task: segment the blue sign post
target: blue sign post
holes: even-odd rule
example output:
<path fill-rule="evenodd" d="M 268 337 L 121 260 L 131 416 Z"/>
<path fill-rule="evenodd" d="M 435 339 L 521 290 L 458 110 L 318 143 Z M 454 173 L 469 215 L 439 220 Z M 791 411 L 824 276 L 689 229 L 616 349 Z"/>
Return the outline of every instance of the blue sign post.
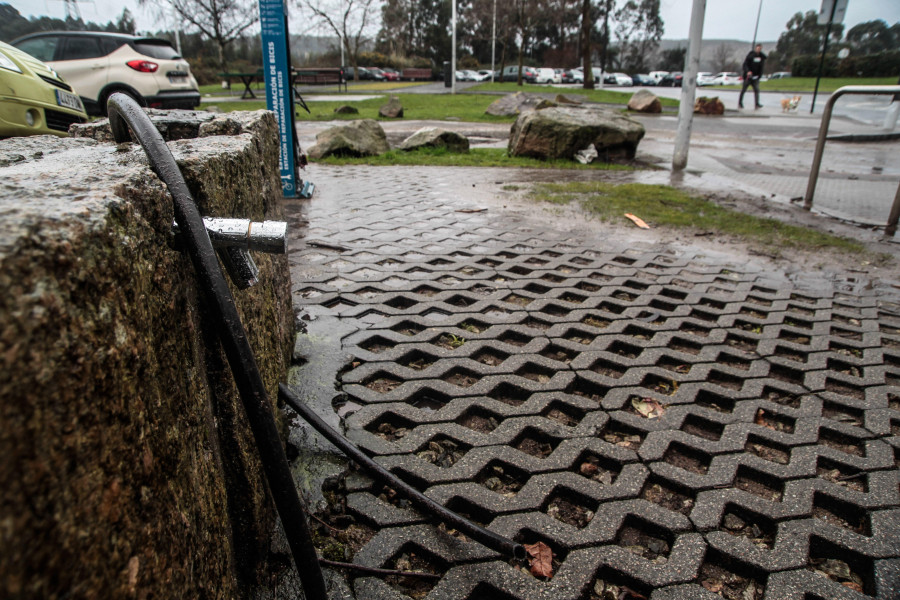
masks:
<path fill-rule="evenodd" d="M 287 16 L 286 7 L 283 0 L 259 0 L 264 73 L 266 85 L 267 108 L 274 113 L 278 128 L 280 153 L 280 171 L 283 191 L 283 195 L 288 198 L 296 198 L 298 185 L 294 150 L 296 133 L 294 129 L 292 88 L 286 24 Z"/>

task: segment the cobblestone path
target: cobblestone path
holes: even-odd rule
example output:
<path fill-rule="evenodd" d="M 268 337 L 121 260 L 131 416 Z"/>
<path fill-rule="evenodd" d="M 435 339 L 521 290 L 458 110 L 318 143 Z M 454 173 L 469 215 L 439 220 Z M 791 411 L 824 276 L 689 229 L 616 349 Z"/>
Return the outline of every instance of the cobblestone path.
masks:
<path fill-rule="evenodd" d="M 616 598 L 688 599 L 851 599 L 900 597 L 900 493 L 897 467 L 900 451 L 900 304 L 892 286 L 834 273 L 784 273 L 753 259 L 647 244 L 630 246 L 609 237 L 601 225 L 561 223 L 541 208 L 512 210 L 485 198 L 497 172 L 485 170 L 312 166 L 317 192 L 301 213 L 308 223 L 291 247 L 294 304 L 299 314 L 332 318 L 348 327 L 342 349 L 353 356 L 351 368 L 339 376 L 347 436 L 393 472 L 447 506 L 503 534 L 526 543 L 544 542 L 554 551 L 555 576 L 549 580 L 537 579 L 499 555 L 432 524 L 362 476 L 348 477 L 348 510 L 377 533 L 353 559 L 367 566 L 421 568 L 444 576 L 427 584 L 359 577 L 352 582 L 358 599 L 425 597 L 434 600 L 580 600 Z"/>

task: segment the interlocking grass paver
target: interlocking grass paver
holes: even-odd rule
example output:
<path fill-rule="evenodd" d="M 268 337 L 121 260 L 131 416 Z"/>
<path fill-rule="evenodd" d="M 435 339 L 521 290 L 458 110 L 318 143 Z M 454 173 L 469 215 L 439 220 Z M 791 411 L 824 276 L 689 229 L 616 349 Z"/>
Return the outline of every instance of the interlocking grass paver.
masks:
<path fill-rule="evenodd" d="M 557 574 L 548 582 L 470 541 L 454 538 L 362 475 L 347 475 L 349 515 L 382 531 L 353 558 L 361 564 L 394 568 L 398 559 L 415 555 L 444 577 L 427 591 L 430 600 L 593 599 L 597 580 L 628 587 L 653 599 L 720 598 L 723 584 L 747 598 L 894 598 L 900 586 L 900 485 L 900 299 L 889 283 L 838 273 L 780 269 L 767 263 L 697 247 L 618 242 L 600 225 L 559 220 L 535 206 L 503 208 L 490 195 L 499 193 L 497 171 L 315 166 L 317 197 L 303 206 L 310 227 L 290 244 L 295 309 L 310 319 L 326 316 L 352 324 L 342 346 L 353 360 L 336 385 L 343 398 L 362 407 L 344 419 L 347 436 L 388 469 L 443 504 L 521 542 L 547 542 L 556 554 Z M 395 581 L 360 576 L 353 581 L 358 598 L 403 598 L 411 591 Z M 821 564 L 838 560 L 863 581 L 863 595 L 831 577 Z M 661 410 L 650 419 L 634 407 L 653 400 Z"/>

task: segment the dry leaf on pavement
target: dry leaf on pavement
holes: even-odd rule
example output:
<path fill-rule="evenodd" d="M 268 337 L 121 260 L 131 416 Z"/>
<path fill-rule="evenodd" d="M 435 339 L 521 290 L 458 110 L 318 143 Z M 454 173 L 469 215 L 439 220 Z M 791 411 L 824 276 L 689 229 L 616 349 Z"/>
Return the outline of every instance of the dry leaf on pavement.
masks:
<path fill-rule="evenodd" d="M 652 398 L 640 398 L 634 397 L 631 401 L 633 407 L 643 416 L 649 419 L 660 417 L 665 411 L 664 406 L 656 400 Z"/>
<path fill-rule="evenodd" d="M 540 577 L 553 578 L 552 558 L 553 554 L 549 546 L 542 542 L 538 542 L 534 544 L 525 544 L 524 547 L 529 556 L 530 568 L 531 573 L 535 576 Z"/>
<path fill-rule="evenodd" d="M 630 213 L 625 213 L 624 216 L 634 222 L 639 228 L 646 229 L 650 229 L 650 226 L 644 221 L 640 218 Z"/>

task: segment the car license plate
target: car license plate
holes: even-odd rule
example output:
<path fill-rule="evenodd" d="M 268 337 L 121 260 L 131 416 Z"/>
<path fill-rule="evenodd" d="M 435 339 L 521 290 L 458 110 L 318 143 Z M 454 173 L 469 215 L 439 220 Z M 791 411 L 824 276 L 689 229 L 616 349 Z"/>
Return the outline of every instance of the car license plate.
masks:
<path fill-rule="evenodd" d="M 82 110 L 82 106 L 80 100 L 77 95 L 61 90 L 56 89 L 56 93 L 58 105 L 61 106 L 76 110 Z"/>
<path fill-rule="evenodd" d="M 169 82 L 174 84 L 179 83 L 185 83 L 187 80 L 187 73 L 175 72 L 170 72 L 168 75 Z"/>

